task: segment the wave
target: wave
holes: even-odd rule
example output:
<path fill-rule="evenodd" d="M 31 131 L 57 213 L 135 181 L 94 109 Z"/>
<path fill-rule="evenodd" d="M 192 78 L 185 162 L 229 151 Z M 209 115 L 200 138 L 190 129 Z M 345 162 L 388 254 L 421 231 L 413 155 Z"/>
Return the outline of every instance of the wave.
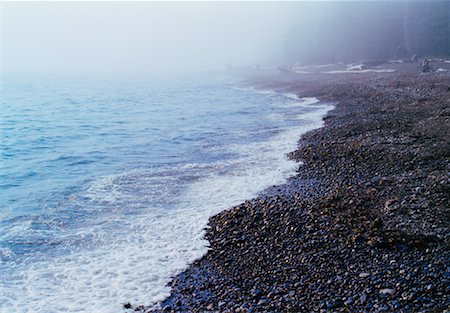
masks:
<path fill-rule="evenodd" d="M 48 227 L 48 237 L 42 238 L 47 243 L 55 243 L 52 252 L 43 251 L 19 262 L 10 262 L 13 251 L 0 248 L 0 255 L 3 263 L 9 265 L 1 268 L 0 311 L 41 312 L 120 312 L 124 303 L 130 302 L 136 305 L 158 303 L 170 295 L 170 289 L 167 285 L 171 278 L 208 252 L 208 243 L 204 237 L 209 218 L 215 214 L 256 196 L 268 187 L 282 183 L 296 172 L 298 164 L 288 159 L 286 154 L 297 148 L 298 138 L 304 133 L 323 125 L 322 117 L 334 107 L 326 104 L 319 104 L 316 98 L 300 98 L 291 94 L 281 94 L 271 90 L 257 90 L 252 88 L 241 92 L 257 92 L 260 96 L 277 98 L 276 104 L 282 112 L 296 115 L 301 123 L 283 125 L 271 130 L 269 135 L 260 140 L 224 143 L 203 147 L 221 155 L 230 157 L 208 162 L 189 162 L 177 165 L 138 169 L 115 175 L 107 175 L 90 181 L 80 190 L 67 194 L 57 214 L 67 213 L 70 219 L 59 219 L 55 216 L 49 216 L 39 225 L 31 218 L 25 222 L 11 223 L 11 233 L 24 234 L 23 238 L 30 238 L 37 227 Z M 57 239 L 51 236 L 56 229 L 58 233 Z M 242 139 L 250 134 L 243 132 Z"/>

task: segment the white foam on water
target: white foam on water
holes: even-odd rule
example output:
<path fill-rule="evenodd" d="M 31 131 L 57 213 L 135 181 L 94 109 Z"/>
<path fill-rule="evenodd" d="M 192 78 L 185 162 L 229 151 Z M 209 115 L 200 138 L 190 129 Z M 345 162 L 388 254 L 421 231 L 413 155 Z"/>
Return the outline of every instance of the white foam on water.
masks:
<path fill-rule="evenodd" d="M 96 245 L 65 254 L 18 264 L 0 282 L 0 312 L 44 313 L 61 312 L 123 312 L 123 304 L 130 302 L 135 305 L 147 305 L 161 301 L 170 295 L 170 288 L 166 286 L 172 277 L 186 268 L 190 263 L 206 254 L 209 244 L 204 238 L 205 230 L 210 216 L 254 197 L 265 188 L 282 183 L 296 171 L 298 164 L 288 159 L 286 154 L 296 149 L 299 136 L 308 131 L 323 126 L 322 117 L 334 107 L 330 105 L 319 105 L 316 110 L 301 114 L 304 123 L 297 127 L 286 128 L 268 141 L 226 146 L 227 151 L 237 154 L 238 158 L 214 165 L 216 169 L 227 165 L 227 171 L 211 171 L 208 176 L 202 178 L 195 176 L 197 169 L 205 169 L 203 164 L 188 164 L 181 170 L 190 172 L 196 179 L 189 183 L 182 193 L 178 195 L 176 208 L 168 210 L 159 206 L 148 207 L 133 214 L 117 214 L 105 215 L 105 220 L 89 229 L 80 229 L 76 236 L 90 235 Z M 90 199 L 94 210 L 102 205 L 112 205 L 114 209 L 126 211 L 142 205 L 142 200 L 136 199 L 136 195 L 152 197 L 152 191 L 144 189 L 151 184 L 151 174 L 144 170 L 101 178 L 90 185 L 81 196 Z M 300 98 L 292 94 L 287 94 L 288 99 L 295 100 L 296 105 L 310 105 L 319 102 L 314 98 Z M 172 177 L 169 173 L 165 176 L 160 173 L 157 179 Z M 0 269 L 0 275 L 6 275 L 4 269 Z"/>
<path fill-rule="evenodd" d="M 310 72 L 302 70 L 292 69 L 293 72 L 299 74 L 309 74 Z"/>
<path fill-rule="evenodd" d="M 334 74 L 353 73 L 393 73 L 397 71 L 398 70 L 392 69 L 363 69 L 361 70 L 344 70 L 326 71 L 325 71 L 321 73 Z"/>
<path fill-rule="evenodd" d="M 349 65 L 346 69 L 348 71 L 360 71 L 366 69 L 366 66 L 363 64 L 353 64 Z"/>
<path fill-rule="evenodd" d="M 291 93 L 284 93 L 283 96 L 285 96 L 287 98 L 295 100 L 300 100 L 300 98 L 297 94 Z"/>
<path fill-rule="evenodd" d="M 398 60 L 389 60 L 389 63 L 394 64 L 400 64 L 404 63 L 404 61 L 400 59 L 396 59 Z"/>
<path fill-rule="evenodd" d="M 343 62 L 339 62 L 337 63 L 333 63 L 320 65 L 316 66 L 319 68 L 323 68 L 335 66 L 341 65 L 345 64 Z"/>
<path fill-rule="evenodd" d="M 306 107 L 319 103 L 319 100 L 316 98 L 312 97 L 300 98 L 296 95 L 291 94 L 287 94 L 290 95 L 287 97 L 295 100 L 299 100 L 300 101 L 290 102 L 286 103 L 285 106 L 290 107 Z M 296 98 L 292 97 L 294 96 L 298 97 Z"/>
<path fill-rule="evenodd" d="M 293 174 L 295 174 L 298 164 L 293 161 L 288 159 L 286 155 L 297 148 L 297 141 L 301 134 L 324 125 L 322 118 L 333 107 L 328 105 L 302 117 L 310 122 L 301 126 L 288 129 L 284 131 L 267 142 L 252 143 L 243 145 L 234 145 L 230 147 L 232 151 L 239 154 L 242 165 L 237 167 L 235 171 L 226 175 L 216 175 L 207 179 L 194 183 L 188 191 L 186 197 L 190 199 L 194 199 L 201 205 L 197 209 L 203 208 L 211 213 L 216 213 L 238 204 L 257 195 L 261 191 L 268 187 L 282 183 Z"/>

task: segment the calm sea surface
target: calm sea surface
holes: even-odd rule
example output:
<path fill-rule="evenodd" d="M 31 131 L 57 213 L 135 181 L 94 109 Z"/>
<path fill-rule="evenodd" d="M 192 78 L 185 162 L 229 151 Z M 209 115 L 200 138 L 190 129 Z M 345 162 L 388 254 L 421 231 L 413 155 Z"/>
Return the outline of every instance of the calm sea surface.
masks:
<path fill-rule="evenodd" d="M 269 186 L 281 183 L 296 171 L 297 165 L 286 158 L 285 154 L 295 149 L 299 136 L 305 131 L 322 126 L 321 118 L 332 106 L 317 104 L 314 98 L 299 99 L 293 95 L 239 88 L 237 82 L 218 77 L 166 81 L 47 77 L 36 78 L 6 77 L 3 87 L 0 134 L 0 312 L 122 312 L 123 303 L 148 304 L 164 299 L 171 290 L 165 286 L 171 277 L 207 251 L 207 243 L 203 237 L 208 218 L 214 214 L 255 196 Z"/>

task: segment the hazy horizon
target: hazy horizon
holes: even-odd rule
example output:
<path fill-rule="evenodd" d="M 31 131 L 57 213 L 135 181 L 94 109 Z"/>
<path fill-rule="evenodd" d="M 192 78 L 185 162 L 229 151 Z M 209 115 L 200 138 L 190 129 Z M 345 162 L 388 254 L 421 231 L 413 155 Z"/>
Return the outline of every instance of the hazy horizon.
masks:
<path fill-rule="evenodd" d="M 278 62 L 281 52 L 283 38 L 291 19 L 291 3 L 231 2 L 134 2 L 130 3 L 120 2 L 3 2 L 3 73 L 113 74 L 153 75 L 223 70 L 229 64 L 235 66 L 244 66 L 261 62 Z"/>

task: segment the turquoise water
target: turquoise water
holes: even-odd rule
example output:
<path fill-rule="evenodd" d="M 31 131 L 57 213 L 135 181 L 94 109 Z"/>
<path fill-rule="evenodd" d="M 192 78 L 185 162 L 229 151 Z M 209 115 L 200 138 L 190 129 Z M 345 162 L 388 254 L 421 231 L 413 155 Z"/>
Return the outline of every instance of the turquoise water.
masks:
<path fill-rule="evenodd" d="M 31 78 L 6 77 L 3 88 L 1 132 L 0 211 L 0 307 L 3 311 L 40 312 L 120 312 L 123 303 L 150 304 L 167 296 L 169 289 L 165 286 L 170 277 L 207 251 L 207 243 L 202 239 L 209 216 L 251 197 L 273 184 L 280 183 L 295 172 L 296 165 L 286 159 L 285 154 L 295 148 L 298 136 L 305 131 L 321 126 L 321 117 L 332 107 L 315 104 L 315 99 L 299 99 L 292 95 L 236 88 L 238 82 L 222 77 L 207 77 L 160 81 L 148 80 L 103 79 L 48 76 Z"/>

